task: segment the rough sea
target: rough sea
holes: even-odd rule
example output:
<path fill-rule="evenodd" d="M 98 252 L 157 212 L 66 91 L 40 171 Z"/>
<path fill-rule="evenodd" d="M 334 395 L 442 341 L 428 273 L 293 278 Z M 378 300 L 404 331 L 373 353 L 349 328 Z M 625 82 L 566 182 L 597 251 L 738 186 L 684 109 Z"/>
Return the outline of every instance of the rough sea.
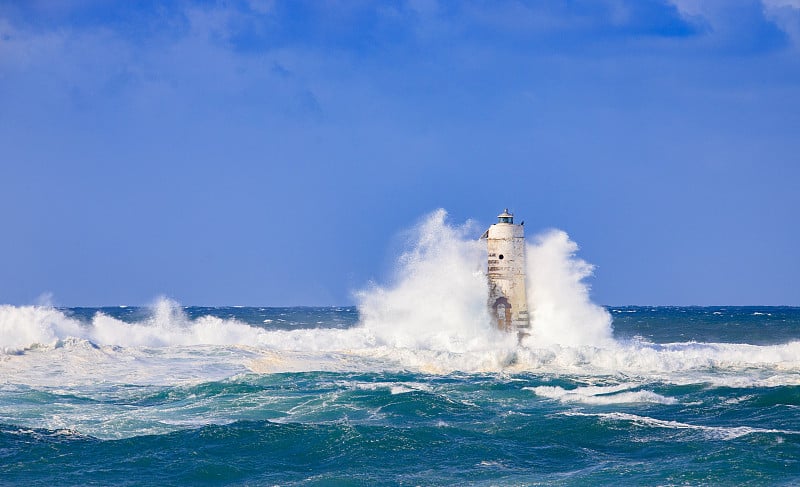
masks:
<path fill-rule="evenodd" d="M 562 232 L 552 231 L 531 239 L 528 248 L 528 299 L 533 318 L 533 335 L 522 340 L 491 328 L 486 305 L 485 255 L 465 229 L 450 227 L 436 214 L 421 224 L 387 285 L 372 284 L 356 295 L 358 307 L 186 307 L 165 297 L 146 307 L 67 308 L 50 306 L 0 306 L 0 485 L 759 485 L 800 485 L 800 307 L 605 307 L 592 303 L 586 281 L 593 267 L 576 257 L 577 246 Z"/>

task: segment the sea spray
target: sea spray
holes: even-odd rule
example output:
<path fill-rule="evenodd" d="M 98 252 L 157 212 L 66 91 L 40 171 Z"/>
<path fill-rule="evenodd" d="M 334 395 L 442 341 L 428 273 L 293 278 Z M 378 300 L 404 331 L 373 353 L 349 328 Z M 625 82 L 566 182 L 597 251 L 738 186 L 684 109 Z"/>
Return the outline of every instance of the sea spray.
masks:
<path fill-rule="evenodd" d="M 491 325 L 487 304 L 488 289 L 485 243 L 476 239 L 474 229 L 468 223 L 460 227 L 451 226 L 446 221 L 447 212 L 440 208 L 421 222 L 416 228 L 417 239 L 412 247 L 399 258 L 396 282 L 387 287 L 376 286 L 359 294 L 359 307 L 364 325 L 394 345 L 444 348 L 454 351 L 448 344 L 469 342 L 472 346 L 493 346 L 498 338 Z M 551 230 L 535 237 L 527 246 L 527 282 L 529 307 L 532 311 L 532 336 L 525 340 L 527 347 L 557 344 L 569 346 L 591 345 L 595 346 L 608 345 L 612 342 L 611 316 L 604 308 L 592 302 L 589 296 L 589 286 L 584 280 L 592 275 L 594 266 L 575 256 L 578 247 L 562 230 Z"/>
<path fill-rule="evenodd" d="M 448 226 L 443 212 L 436 212 L 415 228 L 415 235 L 391 282 L 370 287 L 359 296 L 361 317 L 355 308 L 194 308 L 163 297 L 147 308 L 55 308 L 48 306 L 0 306 L 0 476 L 8 484 L 86 485 L 91 483 L 192 484 L 214 482 L 249 484 L 362 483 L 371 485 L 495 483 L 583 485 L 677 483 L 797 485 L 797 460 L 800 456 L 800 395 L 800 309 L 711 309 L 693 308 L 615 309 L 615 342 L 604 310 L 591 302 L 586 281 L 592 267 L 576 257 L 577 246 L 562 232 L 547 232 L 529 244 L 530 285 L 534 335 L 518 344 L 516 335 L 494 330 L 486 314 L 486 252 L 467 226 Z M 740 343 L 712 343 L 719 338 L 737 339 Z M 741 332 L 729 335 L 732 324 Z"/>
<path fill-rule="evenodd" d="M 477 238 L 478 229 L 468 223 L 460 226 L 448 224 L 446 211 L 438 209 L 414 227 L 409 248 L 399 257 L 394 278 L 387 284 L 375 284 L 358 293 L 358 318 L 353 310 L 343 312 L 348 326 L 325 322 L 331 311 L 302 325 L 276 326 L 284 320 L 282 312 L 274 311 L 253 321 L 244 317 L 253 311 L 216 313 L 213 308 L 188 316 L 179 302 L 161 297 L 148 309 L 134 313 L 106 308 L 90 315 L 44 306 L 0 306 L 0 353 L 27 355 L 11 362 L 24 371 L 26 361 L 47 360 L 37 354 L 53 348 L 64 364 L 75 361 L 78 373 L 82 362 L 103 360 L 110 377 L 128 373 L 129 363 L 116 364 L 114 357 L 136 357 L 139 376 L 148 377 L 144 369 L 153 365 L 153 354 L 176 357 L 177 364 L 204 347 L 215 352 L 225 371 L 248 370 L 260 373 L 309 370 L 414 370 L 433 373 L 499 371 L 601 375 L 618 373 L 690 381 L 683 372 L 706 377 L 709 370 L 732 370 L 754 367 L 765 372 L 755 380 L 770 382 L 770 374 L 779 370 L 774 383 L 796 383 L 800 360 L 800 343 L 795 341 L 767 346 L 742 344 L 690 343 L 650 343 L 637 340 L 612 340 L 611 318 L 605 309 L 591 302 L 586 281 L 594 267 L 576 256 L 577 246 L 565 233 L 554 229 L 533 238 L 527 247 L 529 304 L 532 312 L 532 335 L 518 344 L 516 336 L 493 329 L 487 309 L 486 248 Z M 714 383 L 730 379 L 711 374 Z M 163 378 L 166 365 L 154 374 Z M 194 376 L 187 366 L 182 377 Z M 107 353 L 108 357 L 97 357 L 97 350 Z"/>
<path fill-rule="evenodd" d="M 202 316 L 194 320 L 190 319 L 179 304 L 170 298 L 161 297 L 150 306 L 150 315 L 141 322 L 127 323 L 98 312 L 92 319 L 90 337 L 95 343 L 128 346 L 162 347 L 169 346 L 218 345 L 256 344 L 263 331 L 240 321 L 210 316 Z"/>
<path fill-rule="evenodd" d="M 612 341 L 611 315 L 602 307 L 592 302 L 589 295 L 590 288 L 585 279 L 591 276 L 594 270 L 594 266 L 575 256 L 579 246 L 560 230 L 551 230 L 534 237 L 534 242 L 527 245 L 527 277 L 528 303 L 532 316 L 532 336 L 526 340 L 526 344 L 532 346 L 556 344 L 572 346 L 590 345 L 595 346 L 609 346 Z"/>
<path fill-rule="evenodd" d="M 22 306 L 0 305 L 0 352 L 15 353 L 34 346 L 57 346 L 70 339 L 85 340 L 98 346 L 149 347 L 255 344 L 263 331 L 236 320 L 228 320 L 212 316 L 203 316 L 191 321 L 176 301 L 166 298 L 160 298 L 151 306 L 149 318 L 133 323 L 109 316 L 101 311 L 96 312 L 89 323 L 84 323 L 61 310 L 47 306 Z"/>
<path fill-rule="evenodd" d="M 450 226 L 445 222 L 447 213 L 441 209 L 428 216 L 415 227 L 413 245 L 400 256 L 393 283 L 386 286 L 375 285 L 358 293 L 359 309 L 363 326 L 375 334 L 380 344 L 408 348 L 446 350 L 455 352 L 487 347 L 503 337 L 491 329 L 487 305 L 488 285 L 485 273 L 485 244 L 471 237 L 475 230 L 469 223 L 459 227 Z"/>
<path fill-rule="evenodd" d="M 0 351 L 7 353 L 15 353 L 34 345 L 55 345 L 62 339 L 69 337 L 82 337 L 86 336 L 86 331 L 79 321 L 69 318 L 60 311 L 49 306 L 22 306 L 0 305 Z"/>
<path fill-rule="evenodd" d="M 380 347 L 442 351 L 456 353 L 483 350 L 497 350 L 502 354 L 515 347 L 514 340 L 492 327 L 487 306 L 486 245 L 476 238 L 477 229 L 469 222 L 459 226 L 448 225 L 446 210 L 440 209 L 425 217 L 413 230 L 412 245 L 399 257 L 393 281 L 386 285 L 375 284 L 357 294 L 361 330 L 317 330 L 269 331 L 237 321 L 205 316 L 190 320 L 175 300 L 161 298 L 152 303 L 148 318 L 131 323 L 97 312 L 90 323 L 82 323 L 49 306 L 22 307 L 18 308 L 6 306 L 0 309 L 0 326 L 4 332 L 0 346 L 11 351 L 35 344 L 51 345 L 70 337 L 88 340 L 99 345 L 162 347 L 173 346 L 250 344 L 282 350 L 353 350 Z M 533 340 L 537 343 L 573 345 L 600 343 L 611 336 L 609 316 L 603 308 L 591 303 L 584 281 L 593 267 L 574 256 L 577 246 L 562 232 L 554 231 L 539 237 L 529 247 L 529 297 L 533 311 Z"/>

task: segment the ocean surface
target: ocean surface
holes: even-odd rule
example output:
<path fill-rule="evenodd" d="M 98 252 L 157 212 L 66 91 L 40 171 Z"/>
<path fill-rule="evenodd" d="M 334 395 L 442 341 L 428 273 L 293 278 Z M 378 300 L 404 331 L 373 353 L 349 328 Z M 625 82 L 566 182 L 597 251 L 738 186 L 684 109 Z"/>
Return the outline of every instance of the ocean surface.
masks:
<path fill-rule="evenodd" d="M 526 241 L 526 296 L 531 315 L 531 335 L 522 339 L 495 329 L 489 316 L 486 244 L 475 239 L 481 229 L 447 224 L 445 210 L 437 210 L 410 232 L 407 248 L 398 258 L 394 276 L 354 293 L 356 308 L 187 307 L 164 297 L 145 307 L 68 308 L 0 305 L 0 485 L 800 485 L 800 307 L 603 307 L 592 302 L 588 280 L 595 268 L 577 256 L 578 246 L 561 230 L 549 230 Z"/>
<path fill-rule="evenodd" d="M 46 306 L 0 306 L 0 485 L 796 485 L 800 484 L 800 307 L 594 307 L 607 315 L 608 336 L 591 339 L 597 343 L 561 344 L 535 335 L 518 344 L 514 338 L 491 330 L 414 328 L 407 333 L 394 322 L 379 324 L 369 307 L 318 308 L 186 307 L 165 299 L 149 307 L 57 308 Z M 425 318 L 405 315 L 399 321 Z M 585 323 L 575 322 L 578 335 Z"/>

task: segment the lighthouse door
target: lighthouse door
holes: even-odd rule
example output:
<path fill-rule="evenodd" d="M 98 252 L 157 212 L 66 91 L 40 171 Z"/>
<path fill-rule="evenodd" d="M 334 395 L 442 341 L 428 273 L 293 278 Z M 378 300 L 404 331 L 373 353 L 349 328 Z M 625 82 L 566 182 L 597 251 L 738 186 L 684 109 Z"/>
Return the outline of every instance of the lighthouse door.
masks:
<path fill-rule="evenodd" d="M 504 297 L 499 297 L 493 305 L 494 316 L 498 329 L 505 331 L 510 331 L 512 323 L 511 318 L 512 307 L 508 300 Z"/>

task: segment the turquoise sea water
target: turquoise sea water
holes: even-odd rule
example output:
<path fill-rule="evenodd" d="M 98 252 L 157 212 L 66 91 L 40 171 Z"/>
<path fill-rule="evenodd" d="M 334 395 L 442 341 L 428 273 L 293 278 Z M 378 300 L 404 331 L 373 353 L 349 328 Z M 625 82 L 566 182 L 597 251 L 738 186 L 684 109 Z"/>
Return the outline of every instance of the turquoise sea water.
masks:
<path fill-rule="evenodd" d="M 0 307 L 0 485 L 177 485 L 181 484 L 280 485 L 797 485 L 800 481 L 800 307 L 610 307 L 614 340 L 593 345 L 519 344 L 500 335 L 478 343 L 402 337 L 361 324 L 356 308 L 186 308 L 164 301 L 152 308 L 96 308 Z"/>
<path fill-rule="evenodd" d="M 183 308 L 167 301 L 154 308 L 87 308 L 1 307 L 5 334 L 0 363 L 0 485 L 163 485 L 174 484 L 433 485 L 456 484 L 499 485 L 598 485 L 796 485 L 800 480 L 800 308 L 670 308 L 612 307 L 614 341 L 603 346 L 570 346 L 497 343 L 460 351 L 388 346 L 365 331 L 355 308 Z"/>

